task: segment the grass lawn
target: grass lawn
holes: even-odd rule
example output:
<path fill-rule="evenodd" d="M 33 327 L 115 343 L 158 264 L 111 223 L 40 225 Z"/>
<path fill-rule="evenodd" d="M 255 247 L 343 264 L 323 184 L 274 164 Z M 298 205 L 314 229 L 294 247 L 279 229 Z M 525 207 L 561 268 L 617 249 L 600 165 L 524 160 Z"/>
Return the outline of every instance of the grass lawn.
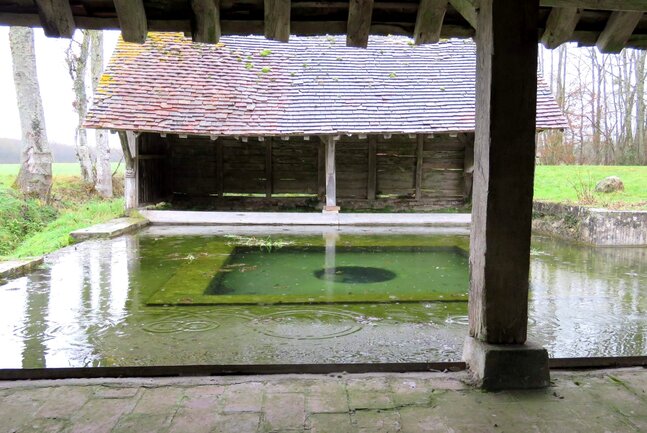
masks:
<path fill-rule="evenodd" d="M 79 176 L 80 172 L 79 164 L 54 164 L 53 169 L 54 179 L 50 203 L 45 204 L 35 200 L 24 199 L 19 193 L 11 188 L 19 169 L 19 164 L 0 164 L 0 260 L 35 256 L 47 253 L 70 244 L 69 232 L 110 220 L 123 214 L 123 182 L 120 176 L 115 176 L 113 184 L 117 198 L 111 199 L 102 199 L 92 189 L 82 183 Z M 117 168 L 117 164 L 113 164 L 113 170 Z"/>
<path fill-rule="evenodd" d="M 536 170 L 534 198 L 538 200 L 575 203 L 597 207 L 603 207 L 617 209 L 626 208 L 647 210 L 647 166 L 537 166 Z M 608 176 L 619 176 L 625 186 L 625 191 L 616 193 L 596 193 L 594 189 L 596 183 Z"/>

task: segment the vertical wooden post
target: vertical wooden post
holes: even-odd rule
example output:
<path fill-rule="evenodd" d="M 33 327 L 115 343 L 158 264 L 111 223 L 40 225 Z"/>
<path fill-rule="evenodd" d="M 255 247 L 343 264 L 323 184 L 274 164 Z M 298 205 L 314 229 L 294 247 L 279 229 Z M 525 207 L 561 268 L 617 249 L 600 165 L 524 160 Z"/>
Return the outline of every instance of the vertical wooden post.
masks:
<path fill-rule="evenodd" d="M 335 155 L 335 142 L 333 136 L 327 136 L 325 139 L 325 159 L 326 187 L 326 203 L 324 208 L 324 212 L 338 212 L 339 210 L 336 203 L 336 178 Z"/>
<path fill-rule="evenodd" d="M 421 134 L 416 134 L 417 144 L 416 162 L 415 181 L 415 200 L 421 200 L 422 196 L 423 167 L 424 136 Z"/>
<path fill-rule="evenodd" d="M 266 141 L 265 164 L 266 189 L 266 197 L 269 198 L 272 196 L 273 188 L 272 162 L 272 140 L 271 138 Z"/>
<path fill-rule="evenodd" d="M 224 195 L 224 145 L 223 140 L 218 140 L 216 144 L 216 171 L 217 183 L 216 188 L 219 199 L 222 199 Z"/>
<path fill-rule="evenodd" d="M 138 158 L 138 136 L 135 132 L 129 131 L 121 131 L 119 134 L 126 164 L 124 187 L 124 197 L 126 210 L 136 209 L 139 205 L 139 178 L 138 167 L 139 163 Z"/>
<path fill-rule="evenodd" d="M 372 135 L 368 135 L 368 170 L 367 193 L 367 198 L 369 202 L 373 202 L 376 198 L 377 176 L 377 165 L 376 167 L 377 159 L 377 141 L 376 136 Z"/>
<path fill-rule="evenodd" d="M 480 8 L 477 33 L 477 98 L 473 208 L 470 260 L 471 272 L 469 319 L 470 335 L 489 344 L 523 344 L 527 337 L 529 261 L 535 154 L 537 76 L 537 35 L 539 0 L 483 0 Z"/>

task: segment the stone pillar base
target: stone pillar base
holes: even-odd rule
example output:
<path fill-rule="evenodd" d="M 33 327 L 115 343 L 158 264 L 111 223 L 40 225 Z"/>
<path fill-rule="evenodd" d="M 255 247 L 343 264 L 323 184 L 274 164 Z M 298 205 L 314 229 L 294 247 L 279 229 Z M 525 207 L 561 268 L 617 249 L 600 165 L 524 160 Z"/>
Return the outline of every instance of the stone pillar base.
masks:
<path fill-rule="evenodd" d="M 472 337 L 467 337 L 465 343 L 463 357 L 476 384 L 486 390 L 523 389 L 544 388 L 550 386 L 550 377 L 547 350 L 540 346 L 532 343 L 528 343 L 521 345 L 498 345 L 488 344 Z"/>
<path fill-rule="evenodd" d="M 340 207 L 338 206 L 324 206 L 322 212 L 323 213 L 332 213 L 336 214 L 339 213 L 340 209 Z"/>

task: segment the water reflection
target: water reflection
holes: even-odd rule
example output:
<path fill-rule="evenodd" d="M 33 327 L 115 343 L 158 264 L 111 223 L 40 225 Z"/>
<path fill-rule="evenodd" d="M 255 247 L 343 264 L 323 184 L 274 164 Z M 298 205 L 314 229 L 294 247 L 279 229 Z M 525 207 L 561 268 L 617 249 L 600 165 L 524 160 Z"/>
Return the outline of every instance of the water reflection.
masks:
<path fill-rule="evenodd" d="M 50 255 L 42 269 L 0 285 L 0 368 L 219 363 L 413 362 L 460 359 L 467 323 L 467 310 L 465 302 L 427 302 L 367 304 L 275 305 L 148 305 L 177 273 L 195 261 L 223 260 L 213 237 L 164 235 L 146 230 L 142 234 L 103 241 L 86 242 Z M 548 348 L 552 357 L 647 355 L 647 248 L 588 248 L 546 239 L 534 239 L 531 263 L 530 335 Z M 465 249 L 465 237 L 447 236 L 402 235 L 354 237 L 337 233 L 312 235 L 305 240 L 325 247 L 325 254 L 319 265 L 324 269 L 336 269 L 336 253 L 356 241 L 365 245 L 459 245 Z M 329 297 L 334 298 L 334 274 L 330 280 Z M 185 278 L 205 278 L 200 272 Z M 429 268 L 436 270 L 438 263 L 429 263 Z"/>

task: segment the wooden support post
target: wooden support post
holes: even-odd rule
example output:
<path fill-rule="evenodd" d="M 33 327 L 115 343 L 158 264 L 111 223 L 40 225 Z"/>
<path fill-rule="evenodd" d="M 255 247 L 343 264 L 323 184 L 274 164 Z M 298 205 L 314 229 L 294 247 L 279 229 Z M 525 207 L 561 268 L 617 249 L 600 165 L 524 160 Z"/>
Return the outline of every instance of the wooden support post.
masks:
<path fill-rule="evenodd" d="M 368 135 L 368 172 L 367 195 L 367 199 L 371 202 L 376 199 L 377 179 L 377 139 L 375 135 Z"/>
<path fill-rule="evenodd" d="M 220 16 L 220 0 L 191 0 L 191 5 L 193 13 L 192 26 L 192 38 L 194 42 L 209 43 L 214 44 L 218 43 L 221 35 Z"/>
<path fill-rule="evenodd" d="M 441 30 L 448 3 L 448 0 L 420 0 L 417 15 L 414 32 L 414 38 L 415 44 L 437 43 L 440 39 Z"/>
<path fill-rule="evenodd" d="M 424 135 L 418 133 L 416 137 L 417 143 L 416 161 L 415 182 L 415 200 L 422 200 L 422 193 L 423 171 L 424 143 Z"/>
<path fill-rule="evenodd" d="M 129 131 L 119 131 L 119 135 L 125 160 L 126 167 L 125 171 L 124 190 L 125 208 L 127 211 L 135 209 L 139 206 L 139 188 L 138 157 L 138 136 L 135 132 Z"/>
<path fill-rule="evenodd" d="M 218 196 L 221 200 L 224 196 L 224 145 L 222 140 L 218 140 L 216 143 L 216 171 L 217 183 L 216 188 Z"/>
<path fill-rule="evenodd" d="M 119 23 L 123 40 L 127 42 L 138 43 L 145 43 L 148 30 L 147 20 L 143 0 L 113 0 Z"/>
<path fill-rule="evenodd" d="M 349 10 L 347 26 L 347 46 L 366 48 L 368 43 L 369 34 L 371 25 L 374 0 L 350 0 L 349 5 Z"/>
<path fill-rule="evenodd" d="M 290 34 L 290 24 L 291 0 L 264 0 L 264 33 L 266 38 L 283 42 L 288 42 Z"/>
<path fill-rule="evenodd" d="M 42 26 L 45 34 L 49 37 L 59 37 L 72 38 L 76 27 L 71 7 L 68 0 L 35 0 L 36 5 Z"/>
<path fill-rule="evenodd" d="M 617 53 L 621 52 L 636 28 L 643 16 L 643 12 L 614 11 L 611 15 L 604 30 L 599 36 L 596 45 L 599 50 L 604 53 Z"/>
<path fill-rule="evenodd" d="M 499 344 L 523 344 L 527 337 L 529 261 L 535 153 L 537 78 L 537 32 L 539 0 L 481 0 L 477 34 L 477 100 L 472 234 L 470 245 L 471 280 L 469 313 L 470 335 L 488 343 Z"/>
<path fill-rule="evenodd" d="M 265 166 L 266 188 L 266 197 L 269 198 L 272 196 L 273 189 L 272 158 L 272 139 L 269 139 L 265 145 L 266 149 L 265 156 Z"/>
<path fill-rule="evenodd" d="M 481 0 L 478 17 L 477 36 L 476 131 L 474 183 L 470 256 L 469 334 L 464 347 L 464 358 L 476 380 L 486 389 L 529 388 L 548 387 L 550 383 L 547 350 L 527 342 L 528 287 L 535 149 L 537 81 L 537 30 L 539 15 L 539 0 Z"/>
<path fill-rule="evenodd" d="M 318 151 L 318 159 L 317 163 L 318 165 L 317 192 L 319 199 L 325 202 L 326 184 L 325 159 L 326 148 L 325 144 L 326 137 L 320 137 L 320 142 L 317 149 Z"/>
<path fill-rule="evenodd" d="M 325 136 L 325 159 L 326 187 L 326 200 L 324 210 L 324 212 L 339 212 L 336 201 L 336 178 L 335 155 L 335 141 L 333 136 Z"/>
<path fill-rule="evenodd" d="M 571 39 L 581 15 L 581 9 L 574 7 L 567 7 L 561 8 L 557 7 L 552 9 L 546 24 L 546 28 L 541 39 L 541 41 L 546 48 L 553 49 L 566 42 Z"/>

